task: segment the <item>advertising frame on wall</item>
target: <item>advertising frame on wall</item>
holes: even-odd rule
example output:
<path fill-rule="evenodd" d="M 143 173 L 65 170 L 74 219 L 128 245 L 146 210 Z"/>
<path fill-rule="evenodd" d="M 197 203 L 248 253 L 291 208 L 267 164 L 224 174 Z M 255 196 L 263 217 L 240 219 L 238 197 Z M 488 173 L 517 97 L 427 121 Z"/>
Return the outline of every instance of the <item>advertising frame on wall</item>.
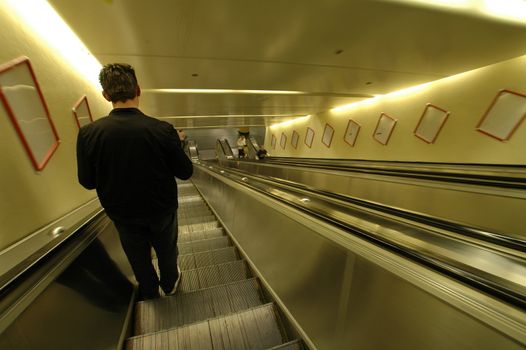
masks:
<path fill-rule="evenodd" d="M 345 133 L 344 137 L 344 141 L 352 147 L 354 147 L 356 142 L 357 137 L 361 127 L 358 123 L 351 119 L 349 119 L 347 127 Z"/>
<path fill-rule="evenodd" d="M 286 145 L 287 137 L 283 131 L 280 138 L 280 147 L 283 149 L 285 149 Z"/>
<path fill-rule="evenodd" d="M 0 99 L 26 151 L 35 170 L 42 171 L 58 147 L 60 140 L 56 129 L 51 117 L 41 89 L 29 58 L 22 56 L 0 66 Z"/>
<path fill-rule="evenodd" d="M 93 122 L 93 119 L 89 105 L 86 94 L 76 102 L 72 109 L 77 125 L 79 129 L 83 126 Z"/>
<path fill-rule="evenodd" d="M 326 147 L 330 148 L 334 134 L 334 129 L 330 124 L 326 123 L 322 137 L 322 142 Z"/>
<path fill-rule="evenodd" d="M 273 133 L 271 136 L 271 148 L 274 149 L 275 149 L 276 145 L 276 137 Z"/>
<path fill-rule="evenodd" d="M 309 127 L 307 127 L 306 135 L 305 136 L 304 142 L 310 149 L 312 145 L 314 139 L 315 133 L 313 129 Z"/>
<path fill-rule="evenodd" d="M 377 125 L 373 134 L 373 138 L 380 143 L 386 146 L 392 134 L 395 126 L 396 126 L 397 120 L 390 116 L 385 113 L 381 113 L 381 114 L 378 120 Z"/>
<path fill-rule="evenodd" d="M 499 91 L 478 124 L 475 130 L 501 141 L 508 141 L 514 133 L 519 127 L 526 117 L 526 94 L 521 93 L 506 89 Z"/>
<path fill-rule="evenodd" d="M 299 134 L 295 129 L 292 134 L 291 143 L 292 146 L 296 149 L 297 149 L 299 138 Z"/>
<path fill-rule="evenodd" d="M 431 144 L 435 142 L 438 136 L 449 116 L 450 112 L 444 109 L 430 103 L 427 103 L 423 113 L 414 131 L 414 135 L 427 143 Z"/>

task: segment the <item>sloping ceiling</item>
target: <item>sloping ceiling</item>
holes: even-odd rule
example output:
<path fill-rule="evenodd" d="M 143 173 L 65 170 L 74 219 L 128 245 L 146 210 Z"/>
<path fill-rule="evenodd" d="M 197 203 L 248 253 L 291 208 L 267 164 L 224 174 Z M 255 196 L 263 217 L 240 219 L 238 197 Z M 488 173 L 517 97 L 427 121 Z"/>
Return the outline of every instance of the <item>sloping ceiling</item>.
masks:
<path fill-rule="evenodd" d="M 526 28 L 523 23 L 493 18 L 468 9 L 451 10 L 434 6 L 421 6 L 422 1 L 281 0 L 156 0 L 93 0 L 89 1 L 49 0 L 51 4 L 65 20 L 102 64 L 112 62 L 126 62 L 135 66 L 142 89 L 141 108 L 148 114 L 169 120 L 184 128 L 266 126 L 300 116 L 315 114 L 330 108 L 427 82 L 518 56 L 526 53 Z M 159 91 L 159 89 L 202 89 L 275 90 L 301 92 L 293 94 L 238 92 L 218 93 Z"/>

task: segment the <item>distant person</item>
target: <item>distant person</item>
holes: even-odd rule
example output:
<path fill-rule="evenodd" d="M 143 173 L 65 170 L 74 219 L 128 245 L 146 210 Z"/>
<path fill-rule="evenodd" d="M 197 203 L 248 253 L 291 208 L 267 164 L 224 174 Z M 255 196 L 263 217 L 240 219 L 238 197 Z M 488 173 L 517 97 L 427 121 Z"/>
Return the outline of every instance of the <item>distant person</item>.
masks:
<path fill-rule="evenodd" d="M 237 140 L 238 156 L 239 159 L 244 158 L 245 158 L 245 154 L 246 140 L 245 136 L 241 135 L 240 135 Z"/>
<path fill-rule="evenodd" d="M 260 147 L 256 154 L 258 158 L 259 159 L 263 159 L 268 156 L 268 154 L 267 150 L 262 147 Z"/>
<path fill-rule="evenodd" d="M 185 151 L 188 141 L 187 136 L 183 129 L 177 129 L 177 131 L 179 138 L 181 142 L 181 146 Z"/>
<path fill-rule="evenodd" d="M 111 101 L 113 108 L 109 115 L 81 128 L 77 140 L 77 154 L 78 180 L 86 189 L 96 189 L 100 202 L 118 230 L 121 242 L 138 282 L 140 300 L 160 297 L 159 286 L 167 296 L 176 292 L 181 275 L 177 262 L 178 253 L 177 244 L 178 233 L 176 212 L 178 207 L 176 178 L 187 179 L 191 177 L 193 170 L 192 163 L 183 151 L 178 133 L 171 124 L 145 115 L 138 109 L 141 90 L 137 81 L 134 69 L 128 64 L 106 64 L 100 72 L 99 79 L 103 90 L 102 94 L 107 101 Z M 156 251 L 160 273 L 160 280 L 153 266 L 151 254 L 152 246 Z"/>

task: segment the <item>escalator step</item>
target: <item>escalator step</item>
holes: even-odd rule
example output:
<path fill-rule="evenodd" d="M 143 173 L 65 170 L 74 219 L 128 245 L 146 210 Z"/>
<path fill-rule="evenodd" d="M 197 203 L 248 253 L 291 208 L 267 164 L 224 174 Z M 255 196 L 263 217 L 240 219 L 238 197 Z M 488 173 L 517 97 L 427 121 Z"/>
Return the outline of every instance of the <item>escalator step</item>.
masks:
<path fill-rule="evenodd" d="M 202 213 L 198 216 L 188 217 L 189 216 L 183 217 L 179 217 L 178 220 L 178 224 L 179 226 L 190 225 L 194 224 L 210 222 L 215 221 L 217 220 L 215 216 L 209 212 L 208 214 L 204 213 Z"/>
<path fill-rule="evenodd" d="M 269 348 L 266 350 L 301 350 L 303 349 L 302 344 L 300 340 L 294 340 L 280 345 Z"/>
<path fill-rule="evenodd" d="M 248 350 L 267 349 L 282 344 L 282 337 L 277 324 L 273 304 L 266 304 L 232 315 L 224 316 L 193 324 L 160 332 L 129 338 L 125 348 L 129 350 L 166 349 L 227 350 L 233 349 Z"/>
<path fill-rule="evenodd" d="M 224 236 L 224 232 L 222 228 L 216 228 L 211 230 L 190 232 L 180 233 L 178 237 L 178 242 L 181 243 L 187 243 L 189 242 L 201 240 L 213 238 Z"/>
<path fill-rule="evenodd" d="M 238 261 L 229 262 L 221 264 L 203 267 L 198 269 L 183 271 L 179 288 L 180 291 L 185 292 L 206 288 L 241 280 L 246 279 L 251 276 L 244 260 L 236 260 Z"/>
<path fill-rule="evenodd" d="M 199 207 L 187 209 L 179 209 L 177 213 L 179 222 L 180 224 L 186 220 L 202 217 L 205 217 L 213 215 L 211 211 L 208 207 L 203 205 Z"/>
<path fill-rule="evenodd" d="M 188 270 L 192 270 L 207 266 L 215 265 L 233 261 L 239 260 L 235 247 L 231 246 L 226 248 L 190 254 L 179 255 L 178 260 L 178 265 L 182 271 Z M 154 267 L 159 275 L 158 259 L 154 258 L 152 260 Z"/>
<path fill-rule="evenodd" d="M 197 203 L 204 203 L 204 201 L 200 195 L 193 195 L 189 196 L 182 196 L 178 197 L 178 201 L 179 205 L 183 205 Z"/>
<path fill-rule="evenodd" d="M 138 335 L 181 326 L 185 324 L 193 323 L 220 316 L 230 314 L 257 306 L 262 304 L 263 298 L 256 280 L 257 279 L 253 278 L 228 284 L 186 293 L 179 293 L 173 296 L 140 302 L 136 304 L 135 316 L 136 314 L 135 334 Z"/>
<path fill-rule="evenodd" d="M 219 237 L 202 240 L 188 242 L 186 243 L 178 243 L 179 254 L 184 255 L 182 254 L 187 254 L 206 251 L 218 249 L 227 247 L 232 245 L 228 236 L 223 236 Z"/>
<path fill-rule="evenodd" d="M 215 250 L 190 254 L 180 255 L 178 261 L 179 259 L 179 265 L 182 270 L 190 270 L 212 265 L 220 264 L 225 263 L 230 261 L 234 261 L 239 259 L 235 247 L 231 246 L 232 247 L 228 247 Z"/>
<path fill-rule="evenodd" d="M 215 220 L 215 216 L 212 221 L 208 221 L 194 224 L 186 225 L 180 225 L 179 228 L 179 233 L 189 233 L 198 231 L 202 231 L 214 229 L 218 227 L 219 227 L 219 222 Z"/>

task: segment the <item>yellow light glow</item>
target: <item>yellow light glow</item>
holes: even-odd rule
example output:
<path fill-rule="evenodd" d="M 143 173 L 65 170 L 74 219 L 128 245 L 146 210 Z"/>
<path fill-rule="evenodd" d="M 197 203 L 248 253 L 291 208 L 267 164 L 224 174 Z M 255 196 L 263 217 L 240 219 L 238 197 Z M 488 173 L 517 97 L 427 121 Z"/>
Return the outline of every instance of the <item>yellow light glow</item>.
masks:
<path fill-rule="evenodd" d="M 290 120 L 286 121 L 271 125 L 270 128 L 272 129 L 284 127 L 301 122 L 305 121 L 311 117 L 311 115 L 308 115 L 300 117 Z"/>
<path fill-rule="evenodd" d="M 199 115 L 177 116 L 170 116 L 158 117 L 158 119 L 174 119 L 195 118 L 241 118 L 262 117 L 291 117 L 291 115 L 289 114 L 279 114 L 267 115 L 269 114 L 261 115 L 250 115 L 245 114 L 241 115 Z"/>
<path fill-rule="evenodd" d="M 143 89 L 142 92 L 151 93 L 175 93 L 173 94 L 182 93 L 186 93 L 209 94 L 306 94 L 306 92 L 296 91 L 269 90 L 246 90 L 224 89 Z"/>
<path fill-rule="evenodd" d="M 426 83 L 399 90 L 383 95 L 377 95 L 373 98 L 353 103 L 332 108 L 330 111 L 335 113 L 344 112 L 357 107 L 367 105 L 373 104 L 379 101 L 389 97 L 397 97 L 410 94 L 423 89 L 424 89 L 434 82 L 430 82 Z"/>
<path fill-rule="evenodd" d="M 95 85 L 99 89 L 98 75 L 101 68 L 101 65 L 76 35 L 52 7 L 47 1 L 43 0 L 2 0 L 9 8 L 7 11 L 12 15 L 18 17 L 23 24 L 24 30 L 31 30 L 32 34 L 51 48 L 64 59 L 64 61 L 85 77 L 90 83 Z"/>
<path fill-rule="evenodd" d="M 447 10 L 462 12 L 468 15 L 477 15 L 486 17 L 490 17 L 497 20 L 507 21 L 516 23 L 526 25 L 526 1 L 522 0 L 396 0 L 396 1 L 420 6 L 441 8 Z"/>

